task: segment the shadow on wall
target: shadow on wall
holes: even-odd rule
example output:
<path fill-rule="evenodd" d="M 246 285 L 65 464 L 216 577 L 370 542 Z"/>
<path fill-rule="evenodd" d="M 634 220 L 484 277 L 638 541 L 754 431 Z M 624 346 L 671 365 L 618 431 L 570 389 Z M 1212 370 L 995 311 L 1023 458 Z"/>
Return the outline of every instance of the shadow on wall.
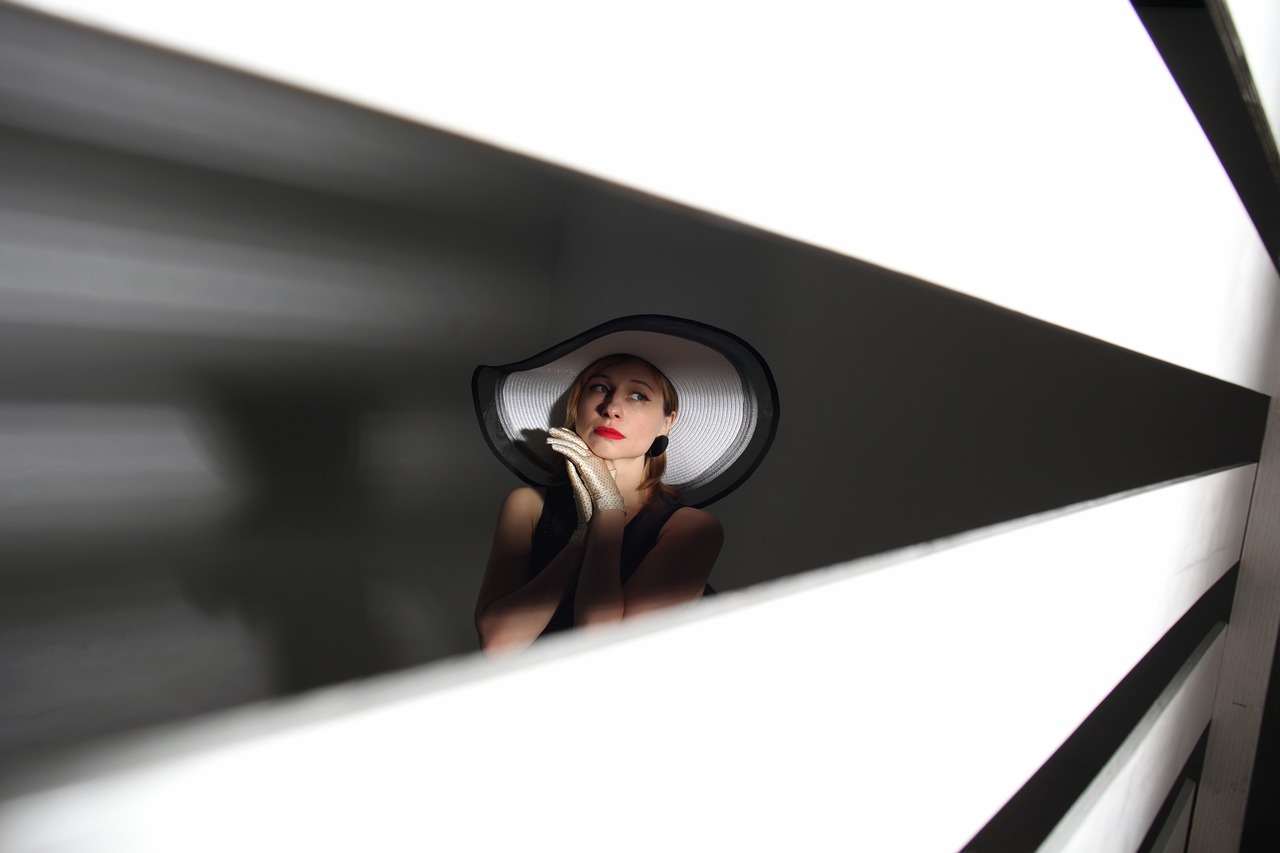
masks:
<path fill-rule="evenodd" d="M 261 635 L 275 693 L 291 693 L 392 669 L 394 660 L 387 638 L 378 626 L 369 599 L 365 553 L 371 540 L 373 507 L 358 466 L 363 412 L 370 406 L 357 388 L 256 385 L 244 376 L 209 388 L 211 434 L 223 436 L 232 468 L 241 472 L 247 494 L 229 521 L 220 548 L 186 576 L 189 594 L 211 612 L 233 610 Z"/>

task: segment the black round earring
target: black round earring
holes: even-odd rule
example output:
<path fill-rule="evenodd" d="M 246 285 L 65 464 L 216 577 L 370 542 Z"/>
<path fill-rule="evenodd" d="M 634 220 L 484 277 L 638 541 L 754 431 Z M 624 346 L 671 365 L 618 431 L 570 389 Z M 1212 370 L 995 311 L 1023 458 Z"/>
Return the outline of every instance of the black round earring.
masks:
<path fill-rule="evenodd" d="M 668 435 L 658 435 L 654 440 L 651 446 L 645 454 L 649 457 L 656 457 L 661 455 L 666 451 L 669 441 Z"/>

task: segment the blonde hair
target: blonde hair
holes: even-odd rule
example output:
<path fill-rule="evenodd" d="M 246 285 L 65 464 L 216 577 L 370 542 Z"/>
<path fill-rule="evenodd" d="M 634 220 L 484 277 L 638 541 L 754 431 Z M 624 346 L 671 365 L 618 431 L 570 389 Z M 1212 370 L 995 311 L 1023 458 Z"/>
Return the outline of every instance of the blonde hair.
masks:
<path fill-rule="evenodd" d="M 640 362 L 650 370 L 657 381 L 657 390 L 662 394 L 664 415 L 671 415 L 679 409 L 678 395 L 674 386 L 664 374 L 644 358 L 625 353 L 617 353 L 597 359 L 580 372 L 570 387 L 566 406 L 565 429 L 576 430 L 576 413 L 580 399 L 591 378 L 613 366 L 630 361 Z M 651 457 L 646 455 L 644 462 L 644 476 L 638 490 L 646 504 L 652 502 L 660 495 L 672 503 L 680 501 L 680 492 L 662 481 L 667 465 L 665 449 L 661 454 Z"/>

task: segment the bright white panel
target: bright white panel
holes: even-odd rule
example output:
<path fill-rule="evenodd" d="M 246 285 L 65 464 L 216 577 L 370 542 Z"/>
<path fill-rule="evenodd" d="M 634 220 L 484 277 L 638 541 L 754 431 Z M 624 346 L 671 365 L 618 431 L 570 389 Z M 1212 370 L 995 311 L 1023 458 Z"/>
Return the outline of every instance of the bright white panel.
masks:
<path fill-rule="evenodd" d="M 412 4 L 374 0 L 359 5 L 229 2 L 202 6 L 129 0 L 38 0 L 29 4 L 468 135 L 922 278 L 1187 367 L 1266 391 L 1280 282 L 1226 176 L 1131 7 L 1112 0 L 1047 5 L 1016 0 L 843 3 L 803 0 L 787 4 L 661 0 L 643 8 L 578 0 Z"/>
<path fill-rule="evenodd" d="M 1210 721 L 1223 648 L 1223 625 L 1219 625 L 1191 656 L 1113 756 L 1040 847 L 1040 853 L 1132 853 L 1138 849 L 1195 746 Z M 1186 827 L 1182 826 L 1185 846 Z"/>
<path fill-rule="evenodd" d="M 691 610 L 554 641 L 501 664 L 466 658 L 419 672 L 199 726 L 124 755 L 114 774 L 75 782 L 0 804 L 0 849 L 79 851 L 449 849 L 754 849 L 957 850 L 996 812 L 1173 623 L 1237 560 L 1254 471 L 1252 465 L 1008 525 L 719 597 Z"/>

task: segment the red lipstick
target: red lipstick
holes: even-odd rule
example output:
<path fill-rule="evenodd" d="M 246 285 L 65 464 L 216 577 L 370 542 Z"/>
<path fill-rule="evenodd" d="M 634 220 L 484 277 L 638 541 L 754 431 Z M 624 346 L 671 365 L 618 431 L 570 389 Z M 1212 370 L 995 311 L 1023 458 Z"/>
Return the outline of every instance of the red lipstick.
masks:
<path fill-rule="evenodd" d="M 594 433 L 608 439 L 615 440 L 620 440 L 626 438 L 623 434 L 616 430 L 609 427 L 601 426 L 594 429 Z"/>

